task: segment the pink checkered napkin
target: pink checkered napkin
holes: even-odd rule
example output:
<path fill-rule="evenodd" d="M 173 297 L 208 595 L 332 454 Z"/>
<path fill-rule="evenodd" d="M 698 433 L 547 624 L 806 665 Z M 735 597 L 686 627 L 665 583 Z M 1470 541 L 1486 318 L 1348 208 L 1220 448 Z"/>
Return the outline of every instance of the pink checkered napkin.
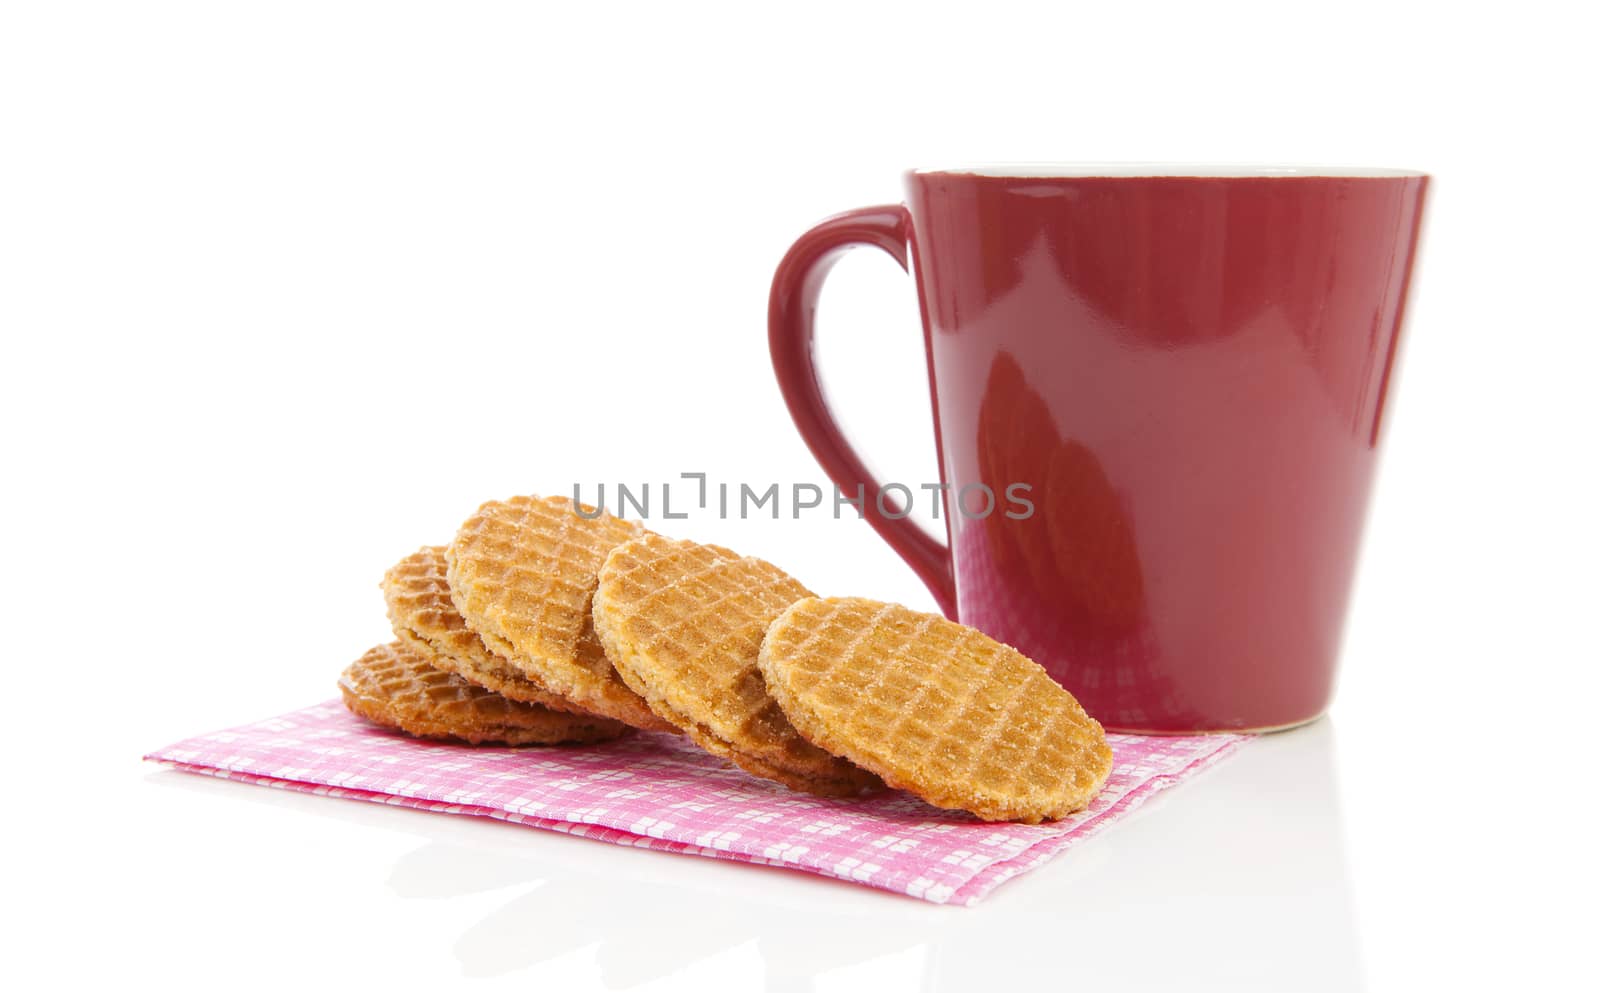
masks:
<path fill-rule="evenodd" d="M 420 741 L 367 724 L 334 701 L 260 722 L 189 739 L 144 756 L 188 771 L 258 784 L 444 812 L 488 817 L 624 845 L 792 868 L 884 889 L 933 902 L 973 905 L 1002 883 L 1103 830 L 1155 793 L 1188 778 L 1233 751 L 1245 736 L 1157 737 L 1110 735 L 1116 763 L 1106 788 L 1089 808 L 1059 822 L 1035 826 L 986 823 L 966 815 L 939 810 L 900 792 L 853 800 L 832 800 L 798 794 L 739 772 L 678 737 L 645 732 L 600 745 L 546 748 L 471 747 Z"/>

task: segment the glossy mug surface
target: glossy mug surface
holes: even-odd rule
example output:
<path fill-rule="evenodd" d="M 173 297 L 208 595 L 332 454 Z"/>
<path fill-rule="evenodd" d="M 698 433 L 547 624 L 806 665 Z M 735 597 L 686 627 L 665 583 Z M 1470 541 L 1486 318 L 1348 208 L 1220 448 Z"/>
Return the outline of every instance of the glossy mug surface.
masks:
<path fill-rule="evenodd" d="M 775 368 L 796 424 L 829 475 L 849 493 L 865 486 L 864 513 L 930 587 L 943 610 L 1035 658 L 1110 729 L 1167 732 L 1277 728 L 1312 720 L 1327 708 L 1396 354 L 1427 184 L 1424 174 L 1386 170 L 1052 167 L 911 171 L 905 203 L 837 214 L 801 237 L 773 279 L 769 331 Z M 898 515 L 892 492 L 883 496 L 827 411 L 812 361 L 812 321 L 822 280 L 839 253 L 864 243 L 887 251 L 915 274 L 922 312 L 940 470 L 945 484 L 947 543 L 938 542 Z"/>

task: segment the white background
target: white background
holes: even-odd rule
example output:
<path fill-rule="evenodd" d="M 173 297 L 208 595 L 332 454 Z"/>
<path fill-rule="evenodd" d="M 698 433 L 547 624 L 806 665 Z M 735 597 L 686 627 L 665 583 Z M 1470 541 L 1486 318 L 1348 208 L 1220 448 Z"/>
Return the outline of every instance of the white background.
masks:
<path fill-rule="evenodd" d="M 12 3 L 0 8 L 0 258 L 7 688 L 8 933 L 19 946 L 3 967 L 44 976 L 149 974 L 174 988 L 271 985 L 352 975 L 383 988 L 436 987 L 467 976 L 519 988 L 957 989 L 982 976 L 1061 985 L 1407 989 L 1437 982 L 1570 986 L 1594 981 L 1593 720 L 1596 704 L 1596 229 L 1592 32 L 1553 5 L 1258 4 L 658 5 L 282 3 Z M 785 415 L 765 352 L 767 279 L 791 239 L 829 212 L 898 198 L 901 169 L 958 160 L 1303 161 L 1422 168 L 1437 176 L 1406 350 L 1331 722 L 1262 744 L 971 912 L 928 907 L 827 882 L 153 772 L 137 756 L 174 739 L 329 698 L 338 668 L 387 633 L 376 580 L 390 560 L 440 540 L 483 498 L 701 471 L 729 480 L 823 482 Z M 824 298 L 822 353 L 843 417 L 885 476 L 926 481 L 934 466 L 912 284 L 885 257 L 849 257 Z M 773 558 L 816 589 L 932 604 L 905 567 L 858 521 L 718 521 L 704 514 L 664 528 Z"/>

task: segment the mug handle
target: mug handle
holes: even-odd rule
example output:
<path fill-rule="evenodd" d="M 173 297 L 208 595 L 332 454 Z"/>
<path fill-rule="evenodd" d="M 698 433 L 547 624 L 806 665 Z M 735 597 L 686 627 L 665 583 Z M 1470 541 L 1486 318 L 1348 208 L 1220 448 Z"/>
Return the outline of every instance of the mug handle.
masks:
<path fill-rule="evenodd" d="M 885 251 L 908 271 L 908 212 L 903 205 L 883 205 L 852 210 L 824 220 L 800 237 L 786 254 L 774 274 L 769 303 L 769 347 L 780 387 L 795 425 L 826 473 L 845 494 L 862 493 L 860 512 L 883 539 L 901 556 L 930 590 L 943 614 L 955 618 L 956 604 L 952 558 L 948 545 L 929 536 L 906 515 L 907 509 L 873 477 L 841 431 L 824 398 L 814 360 L 813 346 L 817 301 L 828 272 L 844 253 L 863 244 Z"/>

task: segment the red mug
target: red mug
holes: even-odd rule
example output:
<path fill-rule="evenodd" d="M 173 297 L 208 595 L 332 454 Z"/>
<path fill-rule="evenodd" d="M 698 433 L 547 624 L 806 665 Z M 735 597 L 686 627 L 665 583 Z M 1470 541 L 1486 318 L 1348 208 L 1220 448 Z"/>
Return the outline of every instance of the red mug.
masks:
<path fill-rule="evenodd" d="M 776 270 L 770 298 L 769 337 L 775 370 L 794 422 L 824 469 L 876 529 L 928 585 L 943 612 L 1021 650 L 1039 663 L 1109 729 L 1164 733 L 1279 729 L 1312 721 L 1327 709 L 1396 353 L 1429 177 L 1417 172 L 1361 169 L 1031 166 L 909 171 L 906 203 L 850 211 L 825 220 L 799 239 Z M 948 541 L 928 537 L 867 471 L 825 404 L 812 356 L 815 304 L 828 269 L 843 252 L 863 244 L 883 249 L 914 274 L 921 306 Z"/>

